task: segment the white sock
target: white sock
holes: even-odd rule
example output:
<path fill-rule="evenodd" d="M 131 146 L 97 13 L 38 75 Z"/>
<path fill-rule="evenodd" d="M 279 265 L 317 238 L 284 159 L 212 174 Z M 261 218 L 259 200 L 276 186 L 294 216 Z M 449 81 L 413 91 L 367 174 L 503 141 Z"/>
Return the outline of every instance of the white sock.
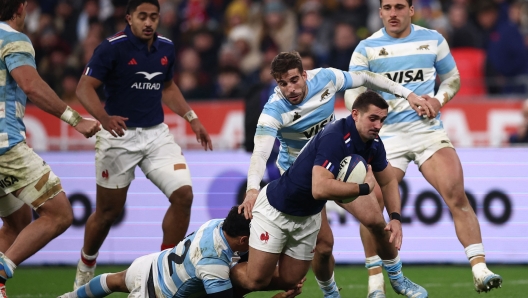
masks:
<path fill-rule="evenodd" d="M 379 274 L 371 275 L 369 276 L 368 285 L 368 293 L 371 293 L 377 290 L 384 292 L 384 280 L 383 273 L 377 273 Z"/>
<path fill-rule="evenodd" d="M 337 289 L 337 287 L 334 278 L 334 273 L 332 273 L 332 275 L 330 279 L 326 281 L 321 281 L 316 278 L 316 280 L 320 288 L 325 292 L 330 292 L 334 290 L 334 287 L 336 291 Z"/>

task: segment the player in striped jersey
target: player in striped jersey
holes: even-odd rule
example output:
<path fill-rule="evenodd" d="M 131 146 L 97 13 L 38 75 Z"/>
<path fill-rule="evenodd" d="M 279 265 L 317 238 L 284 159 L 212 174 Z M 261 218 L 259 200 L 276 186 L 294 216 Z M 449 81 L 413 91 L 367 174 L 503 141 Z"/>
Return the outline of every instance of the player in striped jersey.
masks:
<path fill-rule="evenodd" d="M 371 73 L 348 72 L 330 68 L 321 68 L 305 71 L 302 67 L 301 59 L 297 53 L 280 53 L 272 63 L 272 68 L 276 67 L 275 78 L 279 84 L 265 106 L 259 119 L 255 139 L 255 146 L 251 159 L 248 175 L 248 182 L 246 198 L 239 208 L 249 219 L 258 194 L 266 163 L 271 151 L 276 137 L 281 141 L 281 147 L 277 164 L 282 173 L 290 167 L 298 156 L 301 149 L 317 132 L 334 119 L 335 94 L 340 91 L 362 85 L 394 94 L 403 98 L 407 98 L 412 106 L 416 108 L 424 102 L 420 97 L 399 85 L 382 76 Z M 332 255 L 333 237 L 330 227 L 326 218 L 326 210 L 322 210 L 321 231 L 318 236 L 312 266 L 317 280 L 326 297 L 338 297 L 339 293 L 333 277 L 333 259 Z"/>
<path fill-rule="evenodd" d="M 465 194 L 462 169 L 458 156 L 443 127 L 440 117 L 440 108 L 454 97 L 460 86 L 460 76 L 446 40 L 438 32 L 411 24 L 411 18 L 415 12 L 411 0 L 380 0 L 380 16 L 385 27 L 361 42 L 352 54 L 349 71 L 368 71 L 382 74 L 423 96 L 434 110 L 431 117 L 422 117 L 422 111 L 415 112 L 406 101 L 387 93 L 381 93 L 390 105 L 388 116 L 380 135 L 387 150 L 387 158 L 396 170 L 398 181 L 402 181 L 409 162 L 415 161 L 423 175 L 441 195 L 449 207 L 455 224 L 457 236 L 464 248 L 472 267 L 475 289 L 479 292 L 486 292 L 501 285 L 502 280 L 500 276 L 492 273 L 486 266 L 482 241 L 478 220 Z M 381 261 L 370 244 L 370 235 L 361 232 L 366 254 L 366 266 L 369 270 L 369 292 L 373 297 L 386 297 L 382 294 L 375 296 L 374 292 L 383 293 L 383 278 L 380 267 Z M 345 92 L 345 101 L 348 110 L 359 93 L 363 92 L 362 87 Z M 434 95 L 434 88 L 437 74 L 441 81 L 438 92 Z M 383 208 L 383 201 L 377 191 L 379 203 Z"/>
<path fill-rule="evenodd" d="M 61 186 L 60 179 L 52 172 L 50 167 L 26 144 L 26 130 L 23 120 L 26 103 L 28 98 L 40 108 L 68 123 L 85 136 L 90 137 L 99 130 L 99 124 L 92 119 L 82 118 L 77 112 L 66 105 L 42 79 L 36 70 L 34 49 L 28 37 L 22 33 L 26 11 L 26 0 L 0 0 L 0 215 L 3 224 L 0 230 L 0 297 L 7 297 L 5 289 L 6 280 L 13 277 L 16 266 L 31 256 L 68 228 L 73 219 L 71 206 Z M 32 223 L 31 207 L 39 214 L 39 218 Z"/>
<path fill-rule="evenodd" d="M 240 253 L 247 252 L 249 247 L 250 220 L 239 214 L 235 205 L 225 219 L 213 219 L 202 225 L 198 230 L 184 238 L 176 247 L 141 257 L 135 260 L 127 270 L 117 273 L 103 274 L 95 277 L 85 285 L 72 292 L 61 295 L 59 298 L 92 298 L 105 297 L 114 292 L 121 292 L 130 293 L 129 297 L 133 298 L 164 297 L 168 298 L 177 297 L 193 297 L 228 298 L 234 297 L 234 290 L 229 276 L 231 266 L 238 261 Z"/>

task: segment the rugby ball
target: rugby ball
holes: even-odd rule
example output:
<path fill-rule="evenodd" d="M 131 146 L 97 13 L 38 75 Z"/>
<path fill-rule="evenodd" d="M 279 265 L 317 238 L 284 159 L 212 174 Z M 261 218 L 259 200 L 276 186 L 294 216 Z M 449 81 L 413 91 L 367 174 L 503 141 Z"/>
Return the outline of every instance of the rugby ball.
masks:
<path fill-rule="evenodd" d="M 365 160 L 360 155 L 352 154 L 346 157 L 340 162 L 340 166 L 338 174 L 335 180 L 337 180 L 349 183 L 355 183 L 360 184 L 364 183 L 367 171 L 367 164 Z M 357 198 L 357 196 L 338 201 L 341 203 L 347 203 L 351 202 Z"/>

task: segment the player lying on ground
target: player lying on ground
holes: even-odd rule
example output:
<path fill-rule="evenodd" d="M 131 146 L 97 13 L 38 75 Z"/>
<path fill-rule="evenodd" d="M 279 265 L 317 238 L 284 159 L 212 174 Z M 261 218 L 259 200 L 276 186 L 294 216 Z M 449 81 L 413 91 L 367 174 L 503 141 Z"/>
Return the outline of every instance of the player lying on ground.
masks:
<path fill-rule="evenodd" d="M 236 297 L 230 278 L 230 267 L 240 259 L 239 255 L 248 251 L 250 223 L 242 214 L 238 214 L 238 206 L 234 206 L 225 219 L 214 219 L 205 223 L 196 231 L 184 238 L 176 247 L 141 257 L 135 260 L 127 270 L 117 273 L 107 273 L 97 276 L 76 290 L 62 295 L 58 298 L 94 298 L 105 297 L 114 292 L 130 293 L 129 297 L 137 298 L 154 297 L 193 297 L 226 298 Z M 292 291 L 281 293 L 278 297 L 293 297 L 301 292 L 302 282 Z"/>

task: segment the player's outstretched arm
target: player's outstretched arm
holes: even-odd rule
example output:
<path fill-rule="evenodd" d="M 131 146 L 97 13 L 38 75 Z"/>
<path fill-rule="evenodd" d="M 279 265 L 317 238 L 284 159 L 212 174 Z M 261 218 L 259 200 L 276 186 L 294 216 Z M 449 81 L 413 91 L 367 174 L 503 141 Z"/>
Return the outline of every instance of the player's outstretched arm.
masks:
<path fill-rule="evenodd" d="M 275 140 L 275 136 L 271 135 L 265 135 L 255 134 L 254 140 L 255 146 L 250 161 L 250 166 L 248 171 L 247 186 L 247 190 L 245 198 L 242 204 L 238 208 L 239 213 L 244 212 L 246 219 L 252 219 L 252 209 L 256 201 L 259 191 L 261 182 L 266 168 L 266 164 L 274 145 Z"/>
<path fill-rule="evenodd" d="M 12 76 L 19 86 L 32 102 L 44 111 L 57 117 L 68 123 L 87 138 L 92 136 L 99 130 L 99 123 L 92 119 L 82 118 L 79 114 L 60 99 L 47 83 L 42 80 L 36 69 L 31 66 L 23 65 L 16 68 L 11 71 Z"/>
<path fill-rule="evenodd" d="M 111 133 L 114 137 L 123 136 L 126 129 L 125 121 L 129 118 L 118 116 L 111 116 L 107 114 L 102 105 L 96 92 L 96 89 L 103 83 L 96 78 L 86 75 L 82 75 L 77 87 L 76 93 L 81 103 L 88 112 L 98 120 L 99 120 L 104 129 Z"/>
<path fill-rule="evenodd" d="M 162 92 L 162 100 L 171 110 L 185 119 L 189 122 L 193 131 L 196 135 L 197 140 L 202 146 L 206 150 L 213 150 L 212 142 L 208 133 L 204 127 L 201 123 L 196 114 L 190 107 L 184 98 L 180 90 L 174 82 L 171 80 L 164 83 L 164 88 Z"/>
<path fill-rule="evenodd" d="M 367 71 L 352 71 L 351 74 L 353 83 L 352 88 L 363 86 L 368 88 L 393 94 L 399 97 L 402 97 L 408 100 L 411 106 L 420 116 L 425 115 L 429 118 L 433 118 L 436 117 L 436 113 L 432 107 L 427 101 L 413 93 L 412 91 L 399 84 L 394 82 L 382 75 Z"/>
<path fill-rule="evenodd" d="M 401 249 L 402 239 L 402 232 L 401 223 L 398 216 L 401 214 L 401 202 L 398 183 L 396 176 L 394 174 L 394 170 L 389 162 L 387 166 L 383 171 L 374 173 L 376 180 L 380 186 L 386 208 L 389 215 L 393 215 L 386 227 L 385 230 L 391 231 L 391 235 L 389 242 L 394 244 L 397 249 Z"/>

